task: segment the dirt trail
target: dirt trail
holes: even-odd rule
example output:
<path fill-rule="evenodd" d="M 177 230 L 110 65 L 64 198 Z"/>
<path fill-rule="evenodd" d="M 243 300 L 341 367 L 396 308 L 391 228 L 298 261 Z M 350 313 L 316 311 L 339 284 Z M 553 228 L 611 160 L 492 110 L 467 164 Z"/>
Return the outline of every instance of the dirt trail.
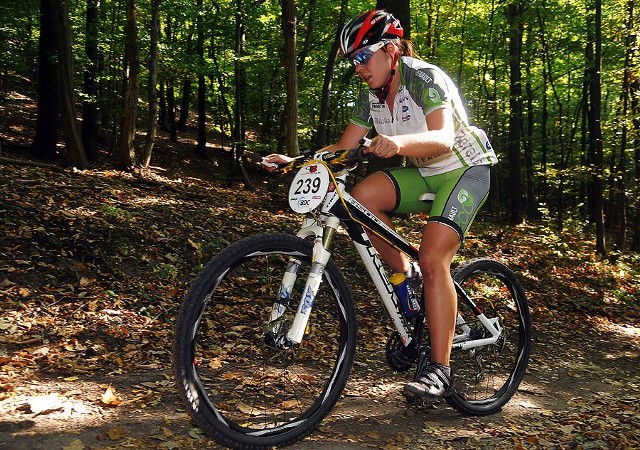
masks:
<path fill-rule="evenodd" d="M 300 450 L 382 448 L 386 449 L 441 448 L 469 449 L 556 448 L 606 449 L 611 448 L 640 448 L 640 416 L 637 409 L 640 378 L 638 363 L 640 348 L 638 328 L 624 327 L 606 323 L 599 329 L 569 330 L 547 336 L 537 333 L 530 368 L 518 393 L 500 414 L 480 418 L 462 416 L 443 403 L 431 409 L 420 409 L 407 405 L 400 394 L 404 376 L 393 372 L 384 365 L 384 355 L 380 351 L 378 363 L 357 361 L 343 397 L 325 422 L 311 436 L 291 447 Z M 36 382 L 16 379 L 14 388 L 19 395 L 0 401 L 0 448 L 20 450 L 35 449 L 129 448 L 172 449 L 221 448 L 193 427 L 177 400 L 168 366 L 113 375 L 107 378 L 41 379 Z M 107 407 L 86 400 L 99 398 L 109 383 L 125 401 L 117 407 Z M 50 397 L 50 408 L 35 414 L 30 403 L 37 394 Z"/>

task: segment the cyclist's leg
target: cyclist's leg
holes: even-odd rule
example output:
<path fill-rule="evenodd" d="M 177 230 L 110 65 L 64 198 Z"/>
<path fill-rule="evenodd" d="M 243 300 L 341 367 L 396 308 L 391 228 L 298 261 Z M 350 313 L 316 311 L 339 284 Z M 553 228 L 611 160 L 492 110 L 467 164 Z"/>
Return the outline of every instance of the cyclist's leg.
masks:
<path fill-rule="evenodd" d="M 429 211 L 430 206 L 418 200 L 419 195 L 428 191 L 424 178 L 415 167 L 402 167 L 375 173 L 361 182 L 351 191 L 351 195 L 355 198 L 385 223 L 394 228 L 388 213 L 396 212 L 403 214 Z M 370 236 L 371 241 L 383 259 L 394 272 L 408 273 L 411 266 L 406 256 L 376 236 Z"/>
<path fill-rule="evenodd" d="M 420 249 L 420 264 L 425 282 L 425 305 L 432 348 L 431 361 L 448 366 L 455 323 L 457 298 L 450 274 L 450 265 L 476 214 L 488 195 L 490 171 L 489 166 L 474 166 L 469 168 L 465 168 L 427 178 L 427 183 L 436 193 L 431 216 L 425 228 Z"/>
<path fill-rule="evenodd" d="M 394 178 L 385 172 L 376 172 L 366 178 L 355 186 L 351 191 L 351 195 L 362 204 L 377 217 L 390 227 L 394 228 L 393 224 L 388 214 L 395 211 L 399 202 L 399 190 Z M 393 272 L 407 272 L 410 268 L 410 264 L 406 256 L 383 240 L 370 233 L 369 237 L 382 258 Z M 411 168 L 402 168 L 395 171 L 405 171 L 409 170 L 417 172 L 417 178 L 423 183 L 422 178 L 416 170 Z"/>
<path fill-rule="evenodd" d="M 432 398 L 452 393 L 453 377 L 449 367 L 449 363 L 457 309 L 457 297 L 450 273 L 451 262 L 478 210 L 485 201 L 489 188 L 489 166 L 476 166 L 465 169 L 460 169 L 427 178 L 427 184 L 436 195 L 429 220 L 424 230 L 420 250 L 420 265 L 424 279 L 425 309 L 431 345 L 431 363 L 425 367 L 417 380 L 405 386 L 405 394 Z"/>
<path fill-rule="evenodd" d="M 420 251 L 420 257 L 419 264 L 424 278 L 424 294 L 425 310 L 431 345 L 431 361 L 448 366 L 455 324 L 457 297 L 450 273 L 450 268 L 452 260 L 460 246 L 460 237 L 455 230 L 444 224 L 433 221 L 425 225 Z"/>

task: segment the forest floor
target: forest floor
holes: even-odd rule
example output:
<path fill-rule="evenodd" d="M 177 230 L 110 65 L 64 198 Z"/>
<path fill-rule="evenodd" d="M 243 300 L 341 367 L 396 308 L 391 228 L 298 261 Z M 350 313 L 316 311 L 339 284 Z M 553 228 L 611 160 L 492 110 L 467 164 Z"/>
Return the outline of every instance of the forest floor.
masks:
<path fill-rule="evenodd" d="M 0 449 L 190 449 L 221 448 L 192 424 L 177 396 L 170 363 L 173 324 L 180 302 L 200 266 L 230 242 L 249 234 L 277 230 L 294 231 L 300 219 L 286 210 L 285 181 L 254 170 L 248 171 L 256 189 L 247 191 L 240 182 L 228 186 L 228 153 L 212 147 L 208 161 L 195 159 L 193 139 L 184 134 L 177 145 L 161 134 L 153 161 L 154 169 L 144 177 L 115 170 L 108 162 L 112 157 L 105 152 L 100 163 L 87 170 L 57 170 L 12 163 L 6 159 L 0 165 Z M 597 258 L 592 243 L 578 229 L 559 233 L 542 224 L 505 225 L 486 213 L 474 226 L 459 259 L 488 255 L 504 262 L 515 270 L 528 293 L 535 336 L 529 369 L 516 395 L 500 413 L 486 417 L 465 417 L 444 404 L 425 411 L 406 404 L 400 392 L 409 375 L 395 373 L 385 364 L 384 345 L 390 332 L 373 286 L 361 277 L 351 275 L 359 325 L 356 362 L 342 399 L 320 427 L 303 441 L 291 446 L 297 449 L 548 449 L 640 449 L 640 301 L 640 264 L 637 256 L 619 255 L 615 261 Z M 33 127 L 33 103 L 17 95 L 0 102 L 0 136 L 5 158 L 26 160 Z M 413 217 L 401 230 L 415 243 L 419 238 L 419 217 Z M 354 275 L 360 268 L 353 255 L 348 266 Z"/>

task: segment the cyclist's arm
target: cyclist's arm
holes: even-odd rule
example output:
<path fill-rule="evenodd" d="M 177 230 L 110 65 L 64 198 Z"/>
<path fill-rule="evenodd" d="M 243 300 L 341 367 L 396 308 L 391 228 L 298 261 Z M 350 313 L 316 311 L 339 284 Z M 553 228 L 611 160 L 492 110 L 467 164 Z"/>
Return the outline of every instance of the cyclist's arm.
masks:
<path fill-rule="evenodd" d="M 428 127 L 428 131 L 411 134 L 390 136 L 388 135 L 379 135 L 374 138 L 368 152 L 380 157 L 390 157 L 400 154 L 403 156 L 422 158 L 440 155 L 451 151 L 453 146 L 455 133 L 454 123 L 451 110 L 444 108 L 439 108 L 428 114 L 425 118 Z"/>
<path fill-rule="evenodd" d="M 319 151 L 334 152 L 338 150 L 354 148 L 358 147 L 361 139 L 366 136 L 369 130 L 368 128 L 361 127 L 350 122 L 345 129 L 340 139 L 337 143 L 324 147 Z M 277 170 L 278 166 L 290 163 L 295 158 L 280 154 L 270 154 L 262 159 L 261 163 L 264 168 L 270 171 L 274 171 Z"/>

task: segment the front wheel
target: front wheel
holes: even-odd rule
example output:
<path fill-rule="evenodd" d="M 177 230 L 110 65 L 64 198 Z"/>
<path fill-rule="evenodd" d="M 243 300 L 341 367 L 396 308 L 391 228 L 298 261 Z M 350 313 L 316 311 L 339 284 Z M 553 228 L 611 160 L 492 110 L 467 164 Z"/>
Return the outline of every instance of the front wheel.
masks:
<path fill-rule="evenodd" d="M 454 270 L 452 276 L 466 294 L 458 293 L 458 321 L 454 338 L 454 348 L 451 354 L 451 366 L 454 371 L 455 383 L 455 392 L 447 401 L 458 411 L 474 415 L 487 415 L 499 411 L 515 393 L 524 375 L 528 363 L 531 346 L 531 319 L 523 288 L 514 273 L 506 265 L 491 259 L 479 258 L 464 262 Z M 491 333 L 478 319 L 477 314 L 462 297 L 468 295 L 487 319 L 496 319 L 502 331 L 496 343 L 467 350 L 455 350 L 456 343 L 492 337 Z"/>
<path fill-rule="evenodd" d="M 302 343 L 293 346 L 277 345 L 274 341 L 274 329 L 281 338 L 290 326 L 303 293 L 312 258 L 312 246 L 310 242 L 285 234 L 266 234 L 246 238 L 225 249 L 205 267 L 192 284 L 178 316 L 173 347 L 174 371 L 181 398 L 193 420 L 210 436 L 226 446 L 245 449 L 263 449 L 289 444 L 311 433 L 335 405 L 346 383 L 353 362 L 356 334 L 355 312 L 351 295 L 343 276 L 332 260 L 327 265 Z M 277 323 L 269 322 L 273 304 L 278 298 L 280 284 L 291 256 L 301 262 L 289 305 Z"/>

